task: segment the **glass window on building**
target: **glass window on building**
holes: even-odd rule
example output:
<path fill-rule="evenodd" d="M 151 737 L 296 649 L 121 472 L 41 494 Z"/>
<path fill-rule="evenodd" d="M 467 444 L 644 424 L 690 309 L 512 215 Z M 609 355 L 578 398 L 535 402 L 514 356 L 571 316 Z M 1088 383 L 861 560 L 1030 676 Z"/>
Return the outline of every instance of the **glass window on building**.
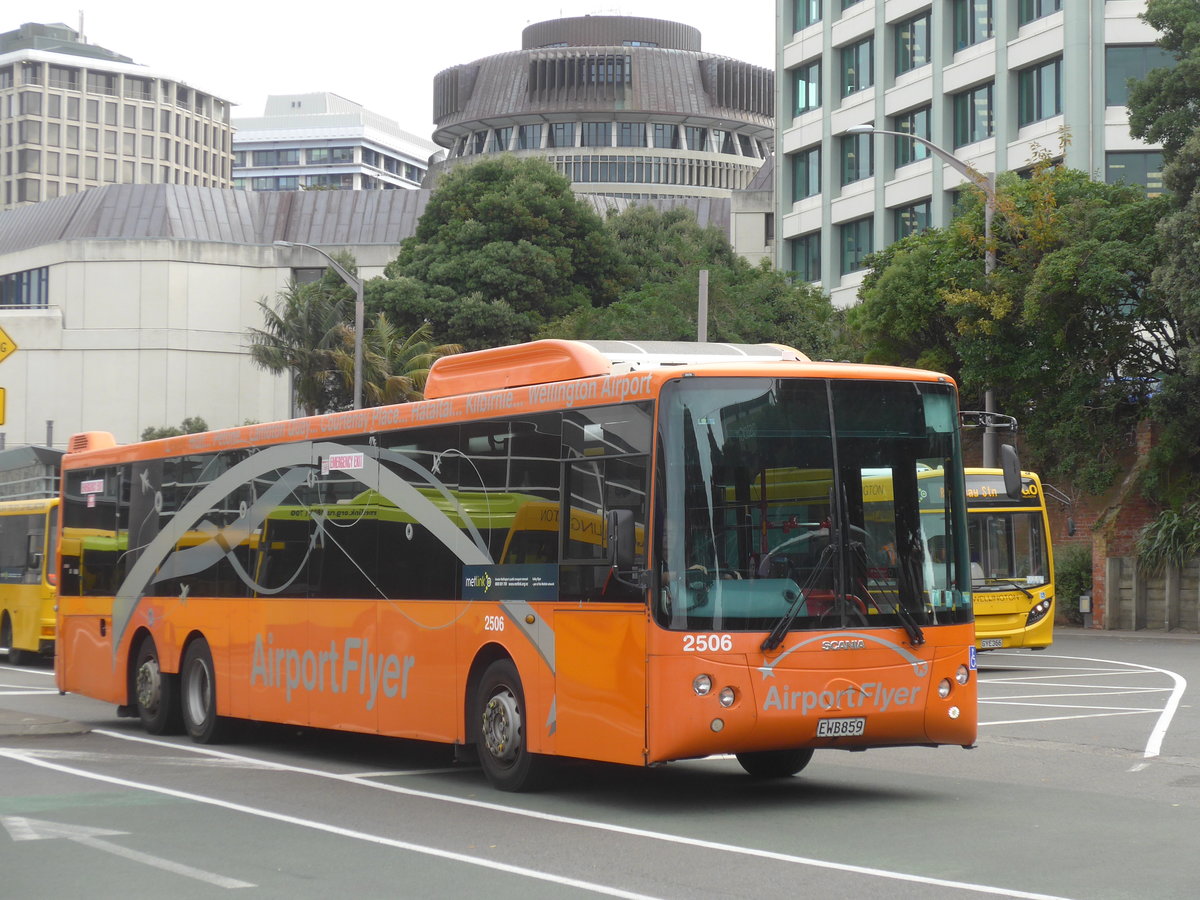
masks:
<path fill-rule="evenodd" d="M 1021 70 L 1018 74 L 1018 121 L 1021 126 L 1062 114 L 1062 60 L 1059 58 Z"/>
<path fill-rule="evenodd" d="M 1062 0 L 1018 0 L 1018 25 L 1024 25 L 1035 20 L 1049 15 L 1062 9 Z"/>
<path fill-rule="evenodd" d="M 819 144 L 789 155 L 791 159 L 792 191 L 792 203 L 808 197 L 815 196 L 821 193 L 821 148 Z"/>
<path fill-rule="evenodd" d="M 822 18 L 822 0 L 793 0 L 793 32 L 798 32 L 809 26 L 820 22 Z"/>
<path fill-rule="evenodd" d="M 1106 183 L 1123 183 L 1145 187 L 1147 197 L 1160 196 L 1163 192 L 1162 167 L 1163 156 L 1161 151 L 1125 151 L 1106 153 Z"/>
<path fill-rule="evenodd" d="M 646 123 L 630 122 L 618 122 L 617 127 L 617 145 L 625 147 L 646 147 Z"/>
<path fill-rule="evenodd" d="M 0 275 L 0 308 L 48 308 L 48 292 L 49 270 L 48 266 Z M 25 179 L 19 192 L 19 199 L 37 200 L 41 198 L 35 195 L 36 181 Z"/>
<path fill-rule="evenodd" d="M 821 64 L 819 59 L 797 67 L 792 74 L 792 84 L 794 100 L 794 108 L 793 115 L 798 116 L 809 111 L 819 109 L 821 105 Z"/>
<path fill-rule="evenodd" d="M 842 48 L 840 52 L 841 80 L 841 96 L 844 97 L 865 89 L 873 85 L 873 38 L 868 38 Z"/>
<path fill-rule="evenodd" d="M 42 92 L 24 91 L 19 94 L 19 113 L 25 115 L 42 115 L 42 100 L 43 96 Z"/>
<path fill-rule="evenodd" d="M 927 199 L 922 201 L 893 209 L 894 233 L 894 240 L 899 240 L 912 234 L 920 232 L 930 227 L 931 223 L 931 200 Z"/>
<path fill-rule="evenodd" d="M 861 269 L 866 256 L 873 251 L 873 217 L 869 216 L 864 218 L 844 223 L 838 226 L 838 231 L 840 252 L 841 274 L 846 275 Z"/>
<path fill-rule="evenodd" d="M 697 126 L 685 126 L 685 136 L 687 149 L 695 151 L 705 151 L 708 149 L 707 136 L 707 129 Z"/>
<path fill-rule="evenodd" d="M 821 266 L 821 233 L 817 231 L 789 240 L 791 269 L 800 280 L 808 282 L 818 282 L 822 279 Z"/>
<path fill-rule="evenodd" d="M 519 126 L 517 144 L 516 150 L 535 150 L 541 148 L 542 124 L 527 124 Z"/>
<path fill-rule="evenodd" d="M 507 151 L 511 142 L 513 129 L 509 126 L 494 129 L 492 135 L 492 140 L 489 148 L 489 152 L 503 152 Z"/>
<path fill-rule="evenodd" d="M 1106 106 L 1128 106 L 1129 83 L 1131 79 L 1142 80 L 1152 69 L 1172 67 L 1177 63 L 1171 52 L 1155 45 L 1122 45 L 1105 47 L 1105 64 Z"/>
<path fill-rule="evenodd" d="M 930 140 L 930 123 L 931 107 L 925 106 L 896 116 L 893 121 L 891 130 Z M 927 158 L 930 152 L 927 146 L 910 138 L 894 137 L 895 163 L 896 168 Z"/>
<path fill-rule="evenodd" d="M 581 146 L 588 147 L 607 147 L 612 145 L 612 122 L 584 122 L 580 124 L 581 132 Z"/>
<path fill-rule="evenodd" d="M 870 177 L 873 173 L 873 160 L 874 134 L 850 134 L 839 137 L 841 185 L 846 185 Z"/>
<path fill-rule="evenodd" d="M 953 0 L 953 35 L 955 51 L 980 43 L 991 38 L 993 34 L 992 0 Z"/>
<path fill-rule="evenodd" d="M 679 126 L 672 124 L 655 124 L 653 128 L 653 135 L 654 147 L 658 148 L 675 149 L 679 149 Z"/>
<path fill-rule="evenodd" d="M 993 83 L 986 83 L 953 96 L 953 117 L 954 147 L 958 147 L 984 140 L 993 135 Z"/>
<path fill-rule="evenodd" d="M 564 123 L 553 123 L 549 126 L 548 143 L 550 147 L 573 147 L 575 144 L 575 136 L 574 123 L 570 122 Z"/>
<path fill-rule="evenodd" d="M 736 154 L 737 152 L 733 137 L 733 132 L 720 129 L 713 129 L 712 134 L 714 151 L 726 154 Z"/>
<path fill-rule="evenodd" d="M 485 150 L 488 136 L 488 132 L 486 131 L 479 131 L 474 133 L 472 139 L 471 153 L 476 154 L 482 154 Z"/>
<path fill-rule="evenodd" d="M 894 26 L 896 63 L 896 74 L 898 75 L 928 64 L 930 60 L 930 41 L 931 13 L 927 11 L 919 15 L 898 23 Z"/>

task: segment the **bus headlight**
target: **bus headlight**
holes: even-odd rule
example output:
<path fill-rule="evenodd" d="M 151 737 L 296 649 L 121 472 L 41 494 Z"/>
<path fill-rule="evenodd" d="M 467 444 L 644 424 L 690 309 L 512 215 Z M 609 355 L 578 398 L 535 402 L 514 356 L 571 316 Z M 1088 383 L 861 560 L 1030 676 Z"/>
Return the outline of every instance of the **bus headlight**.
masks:
<path fill-rule="evenodd" d="M 1041 601 L 1032 608 L 1027 617 L 1026 625 L 1031 625 L 1041 620 L 1048 614 L 1052 607 L 1052 598 L 1048 598 Z"/>
<path fill-rule="evenodd" d="M 966 665 L 961 665 L 957 668 L 955 679 L 959 685 L 964 685 L 968 683 L 970 676 L 969 670 Z"/>
<path fill-rule="evenodd" d="M 701 696 L 706 696 L 711 692 L 712 686 L 712 680 L 710 676 L 706 674 L 700 674 L 695 677 L 692 684 L 693 689 L 696 695 Z"/>
<path fill-rule="evenodd" d="M 718 700 L 721 706 L 727 708 L 733 705 L 736 699 L 736 692 L 734 688 L 727 686 L 722 689 L 718 696 Z"/>
<path fill-rule="evenodd" d="M 939 698 L 945 699 L 950 695 L 952 688 L 952 684 L 949 678 L 944 678 L 939 682 L 937 690 Z"/>

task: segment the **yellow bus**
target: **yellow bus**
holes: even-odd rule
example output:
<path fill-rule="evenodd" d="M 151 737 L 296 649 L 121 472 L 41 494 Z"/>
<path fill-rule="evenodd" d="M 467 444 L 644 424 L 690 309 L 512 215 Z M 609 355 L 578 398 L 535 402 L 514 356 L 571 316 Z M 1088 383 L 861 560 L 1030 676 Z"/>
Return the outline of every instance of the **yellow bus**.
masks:
<path fill-rule="evenodd" d="M 0 647 L 7 649 L 9 662 L 18 665 L 32 664 L 42 657 L 53 655 L 55 639 L 55 607 L 57 578 L 53 563 L 56 538 L 58 498 L 0 501 Z"/>
<path fill-rule="evenodd" d="M 1049 519 L 1041 481 L 1036 473 L 1022 471 L 1020 497 L 1010 497 L 1004 490 L 1002 473 L 997 469 L 967 468 L 966 477 L 968 519 L 972 566 L 972 589 L 976 620 L 976 646 L 982 650 L 1010 648 L 1044 649 L 1052 644 L 1054 617 L 1054 562 Z"/>
<path fill-rule="evenodd" d="M 59 606 L 58 687 L 113 703 L 154 733 L 184 730 L 199 742 L 220 740 L 237 720 L 268 721 L 443 742 L 477 758 L 491 784 L 506 791 L 531 788 L 555 756 L 644 766 L 729 752 L 754 777 L 790 776 L 807 766 L 815 750 L 974 744 L 977 713 L 966 506 L 955 384 L 927 371 L 810 361 L 795 350 L 774 345 L 666 344 L 551 340 L 445 357 L 432 366 L 424 401 L 120 446 L 105 434 L 76 435 L 63 462 L 63 535 L 99 528 L 118 551 L 106 591 L 64 593 Z M 940 507 L 923 504 L 919 472 L 943 470 Z M 926 530 L 936 528 L 945 546 L 936 581 Z M 870 502 L 882 480 L 891 500 Z"/>

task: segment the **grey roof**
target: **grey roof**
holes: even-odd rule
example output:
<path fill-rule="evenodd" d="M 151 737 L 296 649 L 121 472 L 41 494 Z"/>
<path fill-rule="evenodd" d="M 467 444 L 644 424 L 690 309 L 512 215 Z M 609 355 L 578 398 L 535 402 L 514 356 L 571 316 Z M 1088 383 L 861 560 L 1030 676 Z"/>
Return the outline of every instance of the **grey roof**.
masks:
<path fill-rule="evenodd" d="M 50 469 L 57 470 L 65 451 L 39 446 L 23 446 L 5 450 L 0 450 L 0 472 L 7 472 L 28 467 L 34 465 L 40 465 Z"/>
<path fill-rule="evenodd" d="M 131 240 L 163 239 L 246 244 L 270 244 L 278 240 L 324 245 L 397 244 L 413 233 L 430 195 L 426 190 L 252 192 L 229 189 L 159 184 L 155 185 L 115 185 L 93 188 L 76 194 L 0 212 L 0 253 L 9 253 L 60 241 L 92 239 Z"/>
<path fill-rule="evenodd" d="M 768 155 L 763 164 L 750 182 L 743 190 L 748 191 L 756 191 L 773 190 L 774 186 L 774 161 L 775 157 L 773 153 Z"/>

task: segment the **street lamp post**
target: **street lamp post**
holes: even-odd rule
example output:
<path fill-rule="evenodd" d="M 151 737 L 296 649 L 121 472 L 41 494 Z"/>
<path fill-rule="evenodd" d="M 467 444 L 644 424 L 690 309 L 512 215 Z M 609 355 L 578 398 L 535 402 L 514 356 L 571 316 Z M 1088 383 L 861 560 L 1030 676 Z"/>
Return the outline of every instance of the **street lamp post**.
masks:
<path fill-rule="evenodd" d="M 985 275 L 991 275 L 996 266 L 996 253 L 992 238 L 992 225 L 997 206 L 996 182 L 994 173 L 984 174 L 928 139 L 910 133 L 880 129 L 868 124 L 862 124 L 845 129 L 847 134 L 880 134 L 910 139 L 924 146 L 946 164 L 966 177 L 984 193 L 984 215 Z M 988 416 L 983 438 L 983 467 L 992 469 L 997 465 L 999 434 Z M 984 408 L 986 413 L 994 413 L 994 396 L 992 390 L 985 389 Z"/>
<path fill-rule="evenodd" d="M 352 287 L 355 293 L 355 330 L 353 376 L 354 409 L 362 409 L 363 334 L 364 330 L 364 296 L 363 281 L 352 275 L 328 253 L 320 248 L 307 243 L 278 240 L 273 243 L 278 247 L 299 247 L 313 250 L 325 258 L 330 266 L 348 286 Z"/>

